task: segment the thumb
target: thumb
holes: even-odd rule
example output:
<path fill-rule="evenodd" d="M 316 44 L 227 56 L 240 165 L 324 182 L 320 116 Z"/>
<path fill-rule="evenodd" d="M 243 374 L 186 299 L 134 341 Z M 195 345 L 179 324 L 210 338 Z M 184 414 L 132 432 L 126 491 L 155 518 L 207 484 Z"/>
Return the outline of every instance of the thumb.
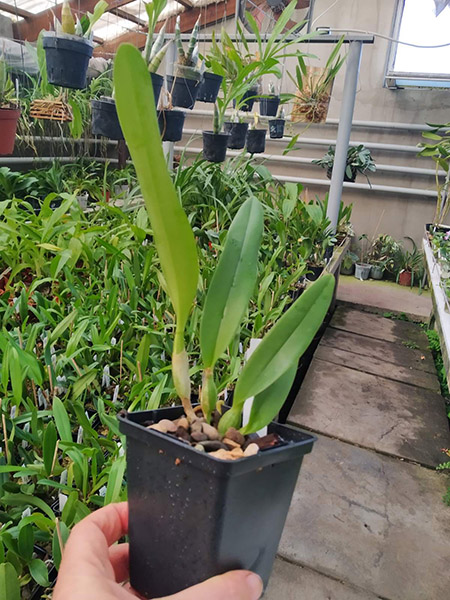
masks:
<path fill-rule="evenodd" d="M 171 596 L 159 600 L 259 600 L 263 591 L 263 584 L 261 578 L 256 574 L 249 571 L 238 570 L 240 571 L 232 571 L 212 578 L 202 583 Z"/>

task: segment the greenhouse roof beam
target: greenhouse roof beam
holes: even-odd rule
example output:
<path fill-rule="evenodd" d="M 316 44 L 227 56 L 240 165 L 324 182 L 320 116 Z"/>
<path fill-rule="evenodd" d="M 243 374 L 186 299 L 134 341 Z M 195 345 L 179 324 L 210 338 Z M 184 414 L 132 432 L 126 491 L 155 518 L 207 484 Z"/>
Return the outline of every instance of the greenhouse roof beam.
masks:
<path fill-rule="evenodd" d="M 191 1 L 192 0 L 176 0 L 177 3 L 185 7 L 186 8 L 191 8 L 194 6 Z"/>
<path fill-rule="evenodd" d="M 234 17 L 236 4 L 235 0 L 230 0 L 212 4 L 196 8 L 189 9 L 180 15 L 180 28 L 182 32 L 191 32 L 198 17 L 201 16 L 201 26 L 203 27 L 220 22 L 225 18 Z M 145 27 L 139 30 L 129 31 L 111 40 L 107 41 L 101 46 L 95 48 L 94 53 L 97 56 L 106 56 L 113 55 L 121 43 L 130 43 L 141 49 L 145 46 L 147 28 Z M 174 20 L 169 19 L 168 30 L 174 26 Z M 156 26 L 156 32 L 163 26 L 162 22 Z"/>
<path fill-rule="evenodd" d="M 118 8 L 110 9 L 109 12 L 125 20 L 127 20 L 141 27 L 147 27 L 147 22 L 135 15 L 125 10 Z"/>
<path fill-rule="evenodd" d="M 36 41 L 42 29 L 47 30 L 51 28 L 54 20 L 54 16 L 59 19 L 61 15 L 62 3 L 58 3 L 52 10 L 48 9 L 36 14 L 24 17 L 22 20 L 14 24 L 14 38 L 22 40 L 26 40 L 30 42 Z M 84 13 L 88 12 L 92 12 L 98 0 L 72 0 L 70 3 L 72 9 L 76 12 Z M 107 12 L 129 4 L 133 0 L 105 0 L 108 4 Z"/>
<path fill-rule="evenodd" d="M 34 16 L 33 13 L 15 6 L 13 5 L 8 4 L 4 2 L 0 2 L 0 10 L 6 12 L 6 13 L 14 15 L 21 18 L 30 18 Z"/>

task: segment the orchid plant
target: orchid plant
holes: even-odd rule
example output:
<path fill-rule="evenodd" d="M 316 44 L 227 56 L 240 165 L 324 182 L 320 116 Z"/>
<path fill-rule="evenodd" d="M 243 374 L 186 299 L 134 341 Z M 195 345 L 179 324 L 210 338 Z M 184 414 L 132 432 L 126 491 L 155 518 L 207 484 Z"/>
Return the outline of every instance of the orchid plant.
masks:
<path fill-rule="evenodd" d="M 195 237 L 188 219 L 181 205 L 168 171 L 161 144 L 155 142 L 159 137 L 159 129 L 153 105 L 153 92 L 148 83 L 147 66 L 138 49 L 125 43 L 118 49 L 114 67 L 114 78 L 118 114 L 136 171 L 151 224 L 166 291 L 171 301 L 175 315 L 175 322 L 172 358 L 172 373 L 175 387 L 188 419 L 193 420 L 195 415 L 191 401 L 190 363 L 185 347 L 185 330 L 196 298 L 199 278 L 199 265 Z M 299 358 L 309 345 L 324 319 L 333 295 L 334 279 L 330 274 L 325 274 L 305 291 L 273 326 L 243 367 L 236 384 L 232 408 L 221 415 L 218 428 L 222 434 L 230 427 L 236 427 L 246 434 L 256 431 L 271 421 L 279 411 L 293 383 Z M 257 280 L 259 249 L 263 232 L 264 210 L 256 197 L 249 196 L 237 213 L 229 229 L 226 241 L 204 300 L 200 326 L 199 344 L 203 366 L 201 405 L 205 418 L 209 421 L 214 410 L 221 410 L 214 374 L 216 364 L 229 346 L 245 315 Z M 242 427 L 242 412 L 245 399 L 254 397 L 249 423 Z"/>

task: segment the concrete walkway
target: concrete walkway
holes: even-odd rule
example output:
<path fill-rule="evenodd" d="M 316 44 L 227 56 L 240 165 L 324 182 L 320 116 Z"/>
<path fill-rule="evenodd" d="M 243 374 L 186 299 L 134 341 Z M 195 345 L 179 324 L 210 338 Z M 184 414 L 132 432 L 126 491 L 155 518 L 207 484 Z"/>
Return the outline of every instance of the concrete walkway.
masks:
<path fill-rule="evenodd" d="M 305 458 L 279 549 L 279 555 L 265 600 L 442 600 L 450 597 L 450 509 L 442 501 L 449 477 L 435 471 L 435 466 L 446 458 L 440 449 L 450 446 L 450 434 L 444 405 L 425 335 L 417 324 L 389 319 L 339 304 L 330 325 L 320 343 L 289 416 L 290 424 L 312 430 L 319 436 L 312 453 Z"/>
<path fill-rule="evenodd" d="M 337 300 L 352 304 L 359 308 L 372 308 L 384 311 L 402 312 L 423 321 L 427 321 L 431 313 L 432 307 L 431 294 L 429 290 L 420 290 L 416 287 L 403 287 L 394 282 L 383 280 L 379 281 L 375 280 L 362 281 L 352 276 L 340 275 L 337 293 Z"/>

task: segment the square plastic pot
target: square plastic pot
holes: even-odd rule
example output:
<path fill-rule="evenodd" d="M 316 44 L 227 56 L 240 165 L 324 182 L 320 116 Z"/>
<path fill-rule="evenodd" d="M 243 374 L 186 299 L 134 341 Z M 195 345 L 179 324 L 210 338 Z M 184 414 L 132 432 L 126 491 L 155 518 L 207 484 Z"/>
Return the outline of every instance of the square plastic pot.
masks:
<path fill-rule="evenodd" d="M 225 133 L 229 133 L 228 144 L 228 148 L 233 149 L 240 149 L 244 148 L 246 141 L 249 125 L 248 123 L 244 122 L 236 122 L 238 123 L 230 122 L 224 122 L 224 129 Z"/>
<path fill-rule="evenodd" d="M 115 101 L 111 98 L 104 97 L 99 100 L 92 100 L 91 104 L 92 110 L 92 118 L 91 125 L 93 134 L 102 136 L 114 140 L 123 140 L 124 138 L 118 116 Z"/>
<path fill-rule="evenodd" d="M 260 116 L 269 116 L 274 117 L 277 115 L 278 109 L 280 102 L 280 97 L 275 95 L 271 95 L 266 98 L 260 98 L 259 102 L 260 104 Z"/>
<path fill-rule="evenodd" d="M 158 122 L 163 141 L 168 141 L 175 142 L 181 140 L 182 138 L 185 115 L 184 111 L 172 110 L 163 110 L 158 113 Z"/>
<path fill-rule="evenodd" d="M 370 264 L 360 263 L 356 263 L 355 266 L 355 274 L 354 274 L 357 279 L 363 280 L 367 280 L 369 277 L 371 270 L 371 266 Z"/>
<path fill-rule="evenodd" d="M 185 108 L 189 109 L 193 109 L 196 101 L 200 83 L 198 80 L 190 79 L 182 77 L 175 77 L 167 74 L 167 80 L 168 90 L 172 96 L 172 102 L 173 106 Z"/>
<path fill-rule="evenodd" d="M 251 154 L 259 153 L 263 153 L 265 149 L 266 135 L 267 131 L 264 129 L 253 129 L 248 131 L 247 136 L 246 147 L 247 151 Z"/>
<path fill-rule="evenodd" d="M 197 96 L 197 100 L 207 103 L 215 103 L 218 95 L 223 78 L 221 75 L 213 74 L 215 73 L 205 72 L 202 79 L 199 87 Z"/>
<path fill-rule="evenodd" d="M 226 158 L 227 144 L 229 137 L 229 133 L 221 133 L 215 134 L 211 131 L 205 131 L 202 133 L 203 143 L 203 156 L 205 160 L 215 163 L 220 163 L 224 162 Z"/>
<path fill-rule="evenodd" d="M 58 37 L 54 32 L 46 32 L 43 37 L 43 46 L 45 51 L 48 80 L 51 84 L 74 89 L 82 89 L 86 87 L 86 78 L 89 61 L 93 53 L 93 43 L 86 39 L 78 36 L 65 34 Z"/>
<path fill-rule="evenodd" d="M 249 569 L 259 574 L 267 585 L 291 500 L 304 455 L 310 452 L 316 438 L 312 435 L 275 423 L 269 424 L 269 432 L 279 434 L 286 443 L 278 447 L 263 451 L 254 456 L 233 461 L 223 461 L 201 452 L 176 439 L 145 427 L 146 422 L 166 418 L 173 420 L 183 415 L 182 407 L 119 414 L 120 429 L 127 437 L 127 474 L 129 507 L 130 581 L 134 589 L 147 598 L 163 597 L 178 592 L 213 576 L 235 569 Z"/>
<path fill-rule="evenodd" d="M 285 119 L 278 118 L 280 119 L 273 119 L 269 120 L 269 134 L 271 139 L 279 139 L 283 138 L 284 134 L 285 123 Z"/>

